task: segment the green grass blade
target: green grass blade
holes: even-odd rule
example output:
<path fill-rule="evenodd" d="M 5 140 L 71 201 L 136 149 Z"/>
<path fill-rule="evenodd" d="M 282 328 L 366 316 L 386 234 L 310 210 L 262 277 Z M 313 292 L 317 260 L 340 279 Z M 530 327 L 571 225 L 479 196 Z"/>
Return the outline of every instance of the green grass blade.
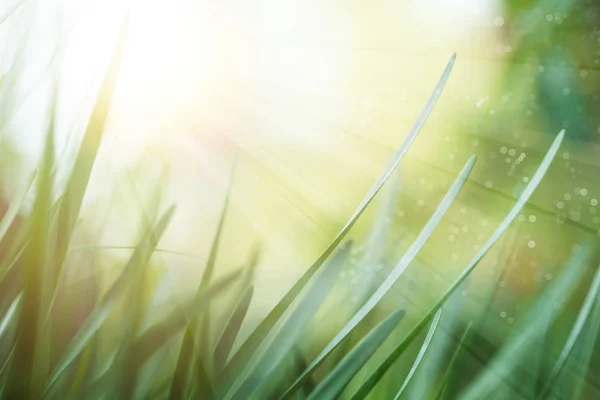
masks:
<path fill-rule="evenodd" d="M 455 280 L 450 287 L 440 299 L 429 311 L 415 326 L 402 341 L 388 356 L 367 379 L 351 400 L 364 399 L 372 389 L 379 381 L 389 368 L 404 351 L 439 309 L 454 292 L 466 279 L 512 222 L 523 208 L 541 181 L 553 160 L 561 144 L 566 131 L 562 130 L 555 139 L 534 174 L 516 202 L 500 225 L 467 266 Z"/>
<path fill-rule="evenodd" d="M 575 323 L 563 348 L 552 370 L 545 386 L 538 398 L 545 398 L 552 385 L 557 381 L 559 375 L 563 369 L 569 356 L 572 352 L 574 347 L 582 332 L 584 327 L 587 322 L 591 312 L 592 308 L 597 301 L 600 288 L 600 265 L 596 271 L 595 275 L 579 313 Z"/>
<path fill-rule="evenodd" d="M 10 204 L 0 223 L 0 241 L 1 243 L 6 234 L 13 223 L 19 212 L 22 206 L 23 202 L 33 183 L 35 179 L 36 174 L 34 173 L 28 180 L 26 185 L 20 190 L 18 192 L 13 200 Z"/>
<path fill-rule="evenodd" d="M 143 267 L 149 260 L 160 238 L 166 229 L 171 219 L 174 212 L 174 207 L 171 207 L 160 219 L 154 229 L 147 232 L 141 240 L 125 266 L 122 272 L 104 296 L 99 306 L 85 321 L 67 348 L 54 370 L 47 386 L 47 390 L 50 388 L 68 367 L 85 348 L 94 335 L 108 317 L 120 297 L 125 291 L 134 275 L 136 270 Z"/>
<path fill-rule="evenodd" d="M 16 297 L 10 305 L 0 322 L 0 338 L 2 337 L 5 331 L 14 318 L 22 297 L 22 293 Z"/>
<path fill-rule="evenodd" d="M 396 327 L 405 314 L 405 310 L 396 310 L 382 322 L 368 333 L 328 374 L 309 396 L 308 400 L 337 399 L 346 386 L 370 358 L 383 342 Z"/>
<path fill-rule="evenodd" d="M 45 347 L 40 345 L 41 341 L 40 317 L 43 313 L 44 295 L 46 291 L 46 278 L 49 274 L 47 259 L 49 248 L 49 226 L 51 202 L 54 183 L 52 168 L 54 164 L 54 108 L 56 99 L 54 96 L 48 126 L 48 132 L 41 159 L 34 204 L 28 223 L 28 234 L 30 238 L 30 243 L 19 263 L 24 281 L 24 288 L 18 324 L 18 337 L 12 373 L 14 378 L 8 380 L 7 397 L 28 399 L 33 396 L 40 397 L 43 393 L 44 380 L 46 379 Z"/>
<path fill-rule="evenodd" d="M 120 66 L 124 51 L 128 28 L 128 16 L 123 24 L 102 83 L 87 127 L 69 179 L 66 186 L 59 211 L 59 222 L 57 235 L 56 266 L 57 270 L 55 280 L 58 278 L 67 253 L 72 234 L 80 211 L 83 200 L 91 175 L 92 169 L 96 159 L 111 103 L 119 72 Z"/>
<path fill-rule="evenodd" d="M 435 400 L 440 400 L 444 399 L 448 386 L 453 375 L 454 371 L 459 355 L 462 350 L 464 342 L 468 336 L 473 325 L 473 322 L 470 322 L 465 329 L 451 358 L 443 378 L 441 386 L 437 396 Z"/>
<path fill-rule="evenodd" d="M 253 294 L 253 287 L 249 286 L 245 291 L 235 308 L 218 339 L 213 352 L 213 366 L 216 372 L 220 371 L 225 364 L 228 358 L 234 343 L 250 305 Z"/>
<path fill-rule="evenodd" d="M 442 309 L 439 309 L 435 315 L 425 339 L 413 364 L 410 370 L 401 387 L 398 392 L 394 398 L 394 400 L 397 400 L 401 398 L 412 379 L 417 369 L 420 365 L 427 351 L 435 333 L 439 323 L 442 312 Z"/>
<path fill-rule="evenodd" d="M 208 376 L 207 366 L 208 358 L 206 350 L 210 342 L 210 305 L 207 304 L 202 315 L 189 321 L 184 333 L 184 337 L 180 349 L 173 379 L 171 384 L 169 398 L 173 400 L 183 398 L 187 381 L 192 373 L 191 371 L 195 369 L 200 378 L 198 382 L 202 382 L 202 376 Z M 235 161 L 230 178 L 225 196 L 225 201 L 221 211 L 213 241 L 197 292 L 200 293 L 208 287 L 213 276 L 216 260 L 223 231 L 224 224 L 230 199 Z"/>
<path fill-rule="evenodd" d="M 183 329 L 184 329 L 190 319 L 195 317 L 205 309 L 209 300 L 218 295 L 241 276 L 241 271 L 235 271 L 222 278 L 205 290 L 195 295 L 193 299 L 189 300 L 174 313 L 170 315 L 162 321 L 153 325 L 140 335 L 132 344 L 129 354 L 132 367 L 138 369 L 147 360 L 171 338 Z"/>
<path fill-rule="evenodd" d="M 512 372 L 516 369 L 518 362 L 515 358 L 529 347 L 539 335 L 544 333 L 549 323 L 554 321 L 561 308 L 557 306 L 562 300 L 570 298 L 581 279 L 588 265 L 592 252 L 591 245 L 586 248 L 573 255 L 562 274 L 542 295 L 530 309 L 524 321 L 526 321 L 487 366 L 485 370 L 467 387 L 461 395 L 461 399 L 476 399 L 489 398 L 497 387 L 500 382 L 508 380 Z M 518 390 L 519 382 L 516 385 L 512 385 L 513 389 Z"/>
<path fill-rule="evenodd" d="M 351 242 L 347 242 L 335 255 L 304 293 L 297 303 L 268 336 L 258 349 L 257 354 L 249 363 L 232 389 L 226 397 L 228 399 L 249 399 L 257 388 L 264 382 L 283 359 L 292 349 L 304 331 L 308 323 L 313 317 L 332 288 L 338 277 L 341 268 L 348 256 L 351 246 Z"/>
<path fill-rule="evenodd" d="M 376 306 L 387 293 L 413 260 L 430 236 L 456 198 L 466 181 L 475 163 L 475 156 L 472 156 L 468 161 L 422 230 L 398 263 L 384 281 L 347 323 L 315 358 L 304 372 L 287 391 L 284 396 L 287 400 L 302 384 L 303 380 L 311 374 L 323 361 Z"/>
<path fill-rule="evenodd" d="M 225 387 L 232 382 L 233 378 L 246 363 L 259 346 L 265 337 L 293 302 L 300 292 L 343 239 L 394 171 L 414 141 L 435 105 L 447 81 L 455 61 L 456 55 L 453 55 L 447 65 L 440 79 L 415 123 L 378 178 L 344 226 L 327 247 L 311 266 L 297 281 L 252 333 L 230 361 L 222 374 L 222 381 Z"/>

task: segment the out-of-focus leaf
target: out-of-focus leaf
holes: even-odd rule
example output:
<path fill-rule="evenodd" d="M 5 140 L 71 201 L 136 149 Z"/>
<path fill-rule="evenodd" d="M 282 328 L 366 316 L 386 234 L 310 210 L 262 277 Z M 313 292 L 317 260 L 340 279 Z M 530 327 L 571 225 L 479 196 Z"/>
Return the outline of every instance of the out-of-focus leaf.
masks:
<path fill-rule="evenodd" d="M 579 339 L 590 316 L 593 307 L 595 303 L 598 303 L 598 294 L 600 290 L 600 265 L 596 271 L 594 279 L 592 282 L 574 325 L 573 326 L 568 338 L 547 380 L 547 384 L 540 394 L 539 398 L 545 398 L 552 386 L 557 380 L 574 348 L 576 343 Z"/>
<path fill-rule="evenodd" d="M 574 255 L 567 264 L 563 273 L 542 295 L 531 308 L 524 319 L 525 323 L 519 327 L 514 335 L 508 342 L 504 344 L 498 355 L 487 365 L 485 369 L 467 388 L 461 395 L 461 399 L 476 399 L 489 398 L 496 389 L 501 381 L 507 380 L 519 362 L 518 355 L 528 348 L 531 344 L 545 329 L 549 321 L 554 321 L 560 309 L 557 305 L 571 296 L 587 267 L 591 253 L 591 245 Z M 512 388 L 518 390 L 518 383 Z"/>
<path fill-rule="evenodd" d="M 250 305 L 253 294 L 253 287 L 249 286 L 245 291 L 228 320 L 223 330 L 218 339 L 213 352 L 214 363 L 213 366 L 216 372 L 220 371 L 226 362 Z"/>
<path fill-rule="evenodd" d="M 57 270 L 54 279 L 57 280 L 66 256 L 71 238 L 89 182 L 93 166 L 95 162 L 109 111 L 120 68 L 125 46 L 128 28 L 128 16 L 123 24 L 98 94 L 96 102 L 94 107 L 70 176 L 65 189 L 59 211 L 59 220 L 57 236 L 56 263 Z"/>
<path fill-rule="evenodd" d="M 67 348 L 51 375 L 47 386 L 49 389 L 81 352 L 110 314 L 121 295 L 124 293 L 134 275 L 136 270 L 143 267 L 149 260 L 157 244 L 168 225 L 172 217 L 175 207 L 171 207 L 160 219 L 154 229 L 148 230 L 138 245 L 125 266 L 122 272 L 104 296 L 100 304 L 85 321 Z"/>
<path fill-rule="evenodd" d="M 463 348 L 463 344 L 468 336 L 472 327 L 473 323 L 471 321 L 465 329 L 460 339 L 449 363 L 443 378 L 441 386 L 438 394 L 435 400 L 441 400 L 445 398 L 446 391 L 450 382 L 451 377 L 455 371 L 454 369 L 459 355 Z"/>
<path fill-rule="evenodd" d="M 383 342 L 395 328 L 405 314 L 405 310 L 396 310 L 382 322 L 368 333 L 340 362 L 336 367 L 332 369 L 322 381 L 310 395 L 308 399 L 312 400 L 331 399 L 336 399 L 356 374 L 370 358 Z"/>

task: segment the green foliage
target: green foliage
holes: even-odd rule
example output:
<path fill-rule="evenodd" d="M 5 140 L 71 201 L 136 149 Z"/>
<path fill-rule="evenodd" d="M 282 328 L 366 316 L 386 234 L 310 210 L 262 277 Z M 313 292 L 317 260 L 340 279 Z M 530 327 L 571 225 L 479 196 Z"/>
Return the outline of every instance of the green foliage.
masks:
<path fill-rule="evenodd" d="M 556 281 L 534 302 L 525 320 L 483 366 L 465 379 L 461 357 L 473 350 L 474 323 L 462 328 L 456 315 L 463 310 L 454 303 L 460 287 L 467 293 L 465 282 L 522 210 L 542 180 L 561 145 L 565 131 L 559 133 L 517 201 L 489 239 L 438 299 L 414 321 L 410 320 L 411 304 L 396 305 L 385 318 L 379 318 L 387 295 L 413 263 L 457 199 L 475 165 L 475 156 L 468 160 L 420 232 L 380 284 L 369 278 L 367 290 L 359 290 L 360 303 L 339 311 L 345 320 L 322 346 L 309 343 L 314 330 L 330 330 L 331 309 L 325 306 L 340 294 L 340 275 L 351 262 L 353 241 L 347 240 L 348 233 L 394 172 L 427 120 L 449 77 L 456 56 L 450 60 L 419 117 L 370 190 L 330 244 L 240 345 L 240 338 L 255 296 L 259 296 L 251 277 L 258 263 L 258 252 L 240 269 L 219 278 L 216 267 L 230 199 L 228 194 L 197 291 L 161 314 L 156 308 L 151 277 L 154 256 L 174 214 L 174 205 L 161 214 L 161 185 L 150 198 L 150 212 L 139 202 L 143 221 L 139 241 L 116 277 L 103 281 L 92 275 L 92 304 L 69 337 L 56 339 L 63 323 L 59 298 L 71 289 L 65 282 L 71 245 L 100 146 L 125 46 L 128 22 L 124 23 L 71 173 L 63 189 L 55 181 L 54 118 L 50 118 L 44 153 L 35 179 L 36 189 L 32 210 L 26 217 L 26 228 L 1 266 L 2 281 L 14 278 L 16 290 L 3 297 L 0 324 L 0 397 L 10 399 L 66 398 L 249 399 L 271 398 L 354 399 L 383 396 L 390 398 L 427 397 L 444 399 L 456 394 L 465 399 L 527 397 L 544 399 L 581 396 L 600 326 L 600 272 L 596 272 L 577 317 L 550 367 L 534 373 L 533 362 L 526 356 L 539 348 L 540 338 L 561 319 L 564 303 L 578 303 L 574 295 L 594 257 L 594 242 L 575 252 Z M 14 223 L 32 182 L 28 183 L 11 204 L 0 224 L 0 243 Z M 375 222 L 373 249 L 363 261 L 365 269 L 382 257 L 380 242 L 388 209 Z M 525 369 L 533 375 L 531 391 L 518 379 Z M 384 375 L 394 375 L 393 382 L 383 385 Z M 449 339 L 436 345 L 439 335 L 447 335 Z M 456 332 L 463 332 L 455 344 L 453 338 Z M 225 316 L 219 326 L 217 315 Z M 419 340 L 430 325 L 419 347 Z"/>

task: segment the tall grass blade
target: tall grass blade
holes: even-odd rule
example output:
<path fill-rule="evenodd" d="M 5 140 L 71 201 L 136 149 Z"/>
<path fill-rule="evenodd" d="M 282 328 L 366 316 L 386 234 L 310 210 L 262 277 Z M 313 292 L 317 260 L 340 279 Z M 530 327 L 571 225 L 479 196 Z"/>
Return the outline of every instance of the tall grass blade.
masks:
<path fill-rule="evenodd" d="M 222 375 L 222 381 L 225 386 L 232 382 L 233 378 L 246 363 L 261 343 L 265 337 L 293 302 L 300 292 L 335 249 L 370 203 L 396 168 L 416 138 L 436 103 L 447 81 L 455 61 L 456 55 L 454 54 L 449 61 L 441 77 L 416 121 L 407 135 L 371 188 L 343 227 L 323 252 L 269 313 L 266 317 L 251 334 L 227 365 Z"/>
<path fill-rule="evenodd" d="M 274 369 L 292 349 L 304 331 L 308 323 L 313 317 L 336 282 L 340 270 L 350 251 L 351 242 L 347 242 L 327 264 L 321 273 L 317 276 L 312 284 L 291 310 L 289 314 L 285 315 L 273 332 L 269 334 L 257 351 L 257 355 L 250 362 L 240 377 L 241 379 L 226 398 L 243 399 L 251 398 L 255 390 L 267 379 Z"/>
<path fill-rule="evenodd" d="M 47 257 L 49 249 L 49 226 L 51 202 L 53 195 L 53 178 L 52 169 L 54 162 L 54 127 L 55 97 L 53 97 L 48 126 L 48 132 L 44 146 L 40 165 L 35 199 L 28 226 L 28 235 L 30 239 L 30 243 L 19 263 L 24 281 L 24 288 L 18 325 L 18 335 L 12 373 L 14 374 L 8 383 L 7 392 L 7 397 L 27 399 L 31 397 L 42 397 L 46 372 L 44 358 L 45 350 L 44 346 L 40 346 L 41 340 L 40 317 L 43 313 L 43 304 L 45 289 L 45 279 L 48 275 Z"/>
<path fill-rule="evenodd" d="M 563 273 L 542 295 L 531 308 L 524 320 L 526 322 L 506 344 L 505 343 L 497 356 L 488 364 L 486 368 L 469 386 L 462 394 L 461 399 L 480 399 L 490 397 L 500 382 L 508 380 L 511 373 L 518 367 L 518 361 L 516 355 L 520 354 L 528 348 L 539 335 L 543 333 L 548 325 L 548 321 L 552 322 L 556 317 L 560 309 L 557 305 L 571 296 L 587 267 L 592 254 L 591 245 L 574 255 L 567 264 Z M 514 390 L 519 390 L 518 384 L 512 386 Z"/>
<path fill-rule="evenodd" d="M 196 316 L 204 310 L 211 299 L 220 294 L 235 281 L 241 276 L 241 271 L 235 271 L 222 278 L 205 290 L 195 295 L 193 299 L 187 301 L 183 306 L 179 307 L 177 313 L 173 313 L 161 321 L 153 325 L 140 335 L 132 344 L 129 354 L 132 367 L 138 368 L 170 339 L 184 328 L 190 319 Z"/>
<path fill-rule="evenodd" d="M 35 179 L 36 174 L 34 172 L 28 180 L 26 185 L 22 189 L 18 191 L 13 200 L 10 204 L 0 223 L 0 243 L 3 240 L 10 227 L 11 227 L 21 208 L 26 196 L 30 189 Z"/>
<path fill-rule="evenodd" d="M 565 131 L 562 129 L 553 142 L 534 174 L 516 202 L 500 225 L 467 266 L 455 280 L 450 287 L 434 306 L 428 312 L 415 326 L 400 343 L 377 368 L 367 379 L 361 387 L 352 398 L 352 400 L 361 399 L 365 398 L 372 389 L 379 381 L 390 367 L 404 351 L 434 315 L 437 311 L 455 291 L 466 279 L 512 222 L 523 208 L 541 181 L 553 160 L 561 144 L 564 137 Z"/>
<path fill-rule="evenodd" d="M 16 297 L 10 305 L 0 322 L 0 339 L 4 334 L 4 333 L 9 325 L 10 325 L 14 318 L 22 297 L 22 293 Z"/>
<path fill-rule="evenodd" d="M 148 262 L 162 235 L 166 229 L 171 219 L 174 212 L 174 207 L 171 207 L 160 219 L 154 228 L 149 230 L 141 240 L 125 266 L 122 272 L 103 297 L 98 308 L 91 313 L 81 327 L 67 348 L 51 375 L 47 388 L 48 390 L 76 358 L 81 353 L 98 330 L 108 317 L 118 300 L 125 291 L 134 275 L 137 269 L 141 268 Z"/>
<path fill-rule="evenodd" d="M 394 400 L 397 400 L 401 398 L 412 379 L 417 369 L 420 365 L 427 351 L 435 333 L 439 323 L 442 312 L 442 309 L 439 309 L 435 315 L 425 339 L 413 364 L 410 370 L 401 387 L 398 392 L 394 398 Z"/>
<path fill-rule="evenodd" d="M 600 290 L 600 266 L 599 266 L 587 294 L 574 325 L 564 346 L 547 380 L 547 383 L 538 398 L 542 399 L 546 397 L 552 385 L 556 382 L 559 375 L 562 371 L 566 363 L 567 359 L 571 354 L 591 314 L 592 308 L 598 299 L 598 294 Z"/>
<path fill-rule="evenodd" d="M 446 372 L 443 377 L 441 386 L 438 394 L 435 400 L 441 400 L 445 398 L 446 392 L 449 384 L 454 372 L 458 357 L 463 348 L 463 344 L 468 336 L 473 325 L 473 322 L 470 322 L 465 329 L 459 341 L 456 349 L 454 352 L 446 369 Z"/>
<path fill-rule="evenodd" d="M 55 278 L 55 285 L 63 265 L 75 226 L 88 185 L 99 148 L 106 121 L 110 108 L 124 51 L 128 28 L 128 16 L 123 24 L 113 52 L 94 107 L 70 176 L 65 189 L 59 211 L 59 220 L 57 236 L 56 263 L 57 272 Z"/>
<path fill-rule="evenodd" d="M 464 185 L 474 165 L 476 159 L 473 155 L 468 161 L 424 227 L 395 267 L 384 281 L 341 330 L 336 335 L 317 356 L 311 363 L 305 371 L 285 393 L 284 398 L 289 398 L 301 385 L 304 379 L 310 375 L 323 361 L 350 333 L 367 315 L 380 301 L 387 293 L 413 260 L 437 226 L 457 196 Z"/>
<path fill-rule="evenodd" d="M 254 291 L 252 285 L 245 290 L 245 291 L 235 308 L 218 339 L 213 352 L 213 365 L 215 372 L 220 371 L 225 364 L 235 341 L 250 305 Z"/>
<path fill-rule="evenodd" d="M 394 312 L 382 322 L 368 333 L 327 375 L 309 396 L 308 400 L 316 400 L 337 399 L 346 386 L 370 358 L 383 342 L 396 327 L 405 314 L 405 310 L 400 309 Z"/>

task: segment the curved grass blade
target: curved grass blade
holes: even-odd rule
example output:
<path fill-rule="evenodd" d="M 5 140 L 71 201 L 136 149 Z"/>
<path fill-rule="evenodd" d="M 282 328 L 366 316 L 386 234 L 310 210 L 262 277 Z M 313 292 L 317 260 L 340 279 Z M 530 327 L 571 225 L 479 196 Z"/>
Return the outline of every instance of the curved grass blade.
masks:
<path fill-rule="evenodd" d="M 405 310 L 401 309 L 394 312 L 382 322 L 368 333 L 336 366 L 323 380 L 308 397 L 309 400 L 333 399 L 337 399 L 346 386 L 370 358 L 383 342 L 396 327 L 405 314 Z"/>
<path fill-rule="evenodd" d="M 337 279 L 341 268 L 348 256 L 352 242 L 347 242 L 327 264 L 298 302 L 267 337 L 261 345 L 238 380 L 225 398 L 230 399 L 247 399 L 251 398 L 256 389 L 264 382 L 283 359 L 293 348 L 308 323 L 313 317 L 329 293 Z"/>
<path fill-rule="evenodd" d="M 141 240 L 125 266 L 122 272 L 104 296 L 99 307 L 90 314 L 67 348 L 51 375 L 46 390 L 48 391 L 56 381 L 68 367 L 85 348 L 87 344 L 108 317 L 120 297 L 124 292 L 131 280 L 135 275 L 135 271 L 142 267 L 148 262 L 162 235 L 166 229 L 170 221 L 174 211 L 174 207 L 171 207 L 160 219 L 154 229 L 147 232 Z"/>
<path fill-rule="evenodd" d="M 223 386 L 227 387 L 238 373 L 244 366 L 269 332 L 289 307 L 300 292 L 325 261 L 329 257 L 373 199 L 396 168 L 414 141 L 427 119 L 438 99 L 447 81 L 455 61 L 456 53 L 450 59 L 441 77 L 416 121 L 400 146 L 396 151 L 380 175 L 344 226 L 323 252 L 269 313 L 247 339 L 227 365 L 222 375 L 221 382 Z"/>
<path fill-rule="evenodd" d="M 61 271 L 80 210 L 99 148 L 103 132 L 105 126 L 118 76 L 125 46 L 128 28 L 128 15 L 121 28 L 117 42 L 112 54 L 104 77 L 87 127 L 69 179 L 66 186 L 59 211 L 59 220 L 57 236 L 55 284 Z"/>
<path fill-rule="evenodd" d="M 557 380 L 558 377 L 566 363 L 567 359 L 572 352 L 576 342 L 577 342 L 590 315 L 593 305 L 597 301 L 600 288 L 600 265 L 596 271 L 594 279 L 587 294 L 576 321 L 562 350 L 547 380 L 547 383 L 538 398 L 545 398 L 552 386 Z"/>
<path fill-rule="evenodd" d="M 536 339 L 541 334 L 545 332 L 548 324 L 554 321 L 560 310 L 557 306 L 563 299 L 569 299 L 577 287 L 588 265 L 589 260 L 592 254 L 591 245 L 574 255 L 567 264 L 563 273 L 542 295 L 530 309 L 525 319 L 526 322 L 502 348 L 486 368 L 462 394 L 460 399 L 476 399 L 489 398 L 498 386 L 499 381 L 506 381 L 519 363 L 515 359 L 515 354 L 520 354 L 528 348 Z M 511 385 L 516 392 L 520 389 L 518 383 Z"/>
<path fill-rule="evenodd" d="M 467 266 L 455 280 L 447 291 L 440 299 L 420 321 L 414 327 L 401 342 L 366 380 L 361 387 L 352 398 L 352 400 L 361 399 L 365 398 L 372 389 L 379 381 L 389 368 L 404 351 L 434 315 L 435 313 L 465 280 L 479 263 L 520 212 L 525 205 L 544 176 L 560 146 L 564 137 L 565 131 L 562 129 L 553 142 L 536 171 L 515 204 L 496 230 Z"/>
<path fill-rule="evenodd" d="M 403 384 L 394 398 L 394 400 L 397 400 L 401 398 L 412 379 L 417 369 L 421 363 L 429 346 L 438 326 L 442 312 L 441 307 L 435 315 L 425 339 L 413 364 L 408 374 L 403 383 Z"/>
<path fill-rule="evenodd" d="M 452 356 L 442 380 L 442 383 L 438 394 L 435 400 L 442 400 L 445 395 L 452 375 L 459 355 L 462 349 L 464 343 L 470 332 L 473 322 L 471 321 L 467 326 L 464 331 L 462 335 L 455 351 Z"/>
<path fill-rule="evenodd" d="M 323 361 L 375 307 L 387 293 L 413 260 L 437 226 L 457 196 L 464 185 L 474 165 L 476 159 L 473 155 L 468 161 L 424 227 L 395 267 L 384 281 L 348 322 L 336 335 L 317 356 L 303 373 L 285 393 L 283 398 L 287 399 L 300 387 L 302 383 Z"/>
<path fill-rule="evenodd" d="M 240 299 L 217 341 L 213 353 L 213 367 L 216 372 L 220 371 L 225 364 L 241 327 L 243 321 L 249 308 L 253 294 L 253 287 L 249 286 Z"/>

